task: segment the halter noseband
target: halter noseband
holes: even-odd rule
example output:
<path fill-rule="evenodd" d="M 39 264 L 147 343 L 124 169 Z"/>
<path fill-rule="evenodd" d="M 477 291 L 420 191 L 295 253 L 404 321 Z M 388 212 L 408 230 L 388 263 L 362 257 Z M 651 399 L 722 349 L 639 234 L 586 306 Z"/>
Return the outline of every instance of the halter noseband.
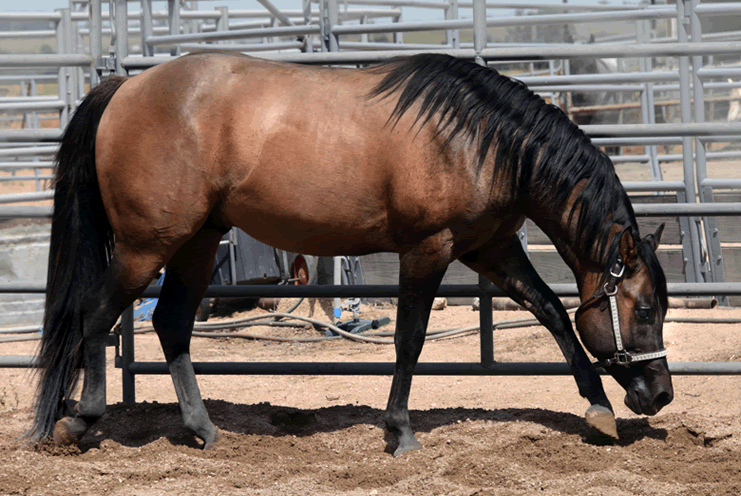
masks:
<path fill-rule="evenodd" d="M 626 350 L 623 345 L 616 297 L 618 290 L 618 285 L 622 279 L 625 270 L 625 266 L 619 257 L 614 268 L 610 270 L 610 278 L 599 291 L 581 306 L 603 296 L 607 296 L 611 313 L 613 333 L 616 347 L 616 351 L 613 357 L 608 359 L 599 360 L 596 364 L 604 368 L 613 365 L 627 366 L 634 362 L 651 360 L 668 356 L 668 351 L 664 349 L 655 352 L 641 353 L 633 353 Z"/>

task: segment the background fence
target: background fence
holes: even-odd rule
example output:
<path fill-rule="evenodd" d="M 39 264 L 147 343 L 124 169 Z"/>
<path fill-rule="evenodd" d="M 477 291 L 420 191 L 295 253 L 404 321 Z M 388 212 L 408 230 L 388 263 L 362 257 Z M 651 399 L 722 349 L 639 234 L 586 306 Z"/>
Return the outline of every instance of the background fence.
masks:
<path fill-rule="evenodd" d="M 268 0 L 259 0 L 260 10 L 201 9 L 204 3 L 167 1 L 165 10 L 154 10 L 152 0 L 76 1 L 52 13 L 0 13 L 0 44 L 0 63 L 0 192 L 22 181 L 30 189 L 0 196 L 0 220 L 4 242 L 0 243 L 0 276 L 3 280 L 2 325 L 37 322 L 40 297 L 28 294 L 43 292 L 44 248 L 48 231 L 51 161 L 61 130 L 89 87 L 110 73 L 134 74 L 190 51 L 208 49 L 239 51 L 270 59 L 309 64 L 361 66 L 405 54 L 432 51 L 474 60 L 517 78 L 568 113 L 611 156 L 633 201 L 642 231 L 653 231 L 659 222 L 668 223 L 659 253 L 673 295 L 712 295 L 724 304 L 741 305 L 741 168 L 741 30 L 741 4 L 678 0 L 675 4 L 591 5 L 532 3 L 392 0 L 296 1 L 296 10 L 279 10 Z M 566 290 L 574 279 L 542 232 L 529 222 L 519 234 L 535 265 L 546 281 Z M 395 284 L 399 266 L 395 256 L 381 254 L 362 257 L 367 284 Z M 475 275 L 458 265 L 452 266 L 443 284 L 470 285 L 460 296 L 482 293 Z M 123 359 L 131 374 L 145 369 L 133 367 L 133 354 Z M 409 22 L 410 13 L 427 20 Z M 27 265 L 39 264 L 41 271 L 29 271 Z M 266 296 L 272 289 L 255 290 Z"/>

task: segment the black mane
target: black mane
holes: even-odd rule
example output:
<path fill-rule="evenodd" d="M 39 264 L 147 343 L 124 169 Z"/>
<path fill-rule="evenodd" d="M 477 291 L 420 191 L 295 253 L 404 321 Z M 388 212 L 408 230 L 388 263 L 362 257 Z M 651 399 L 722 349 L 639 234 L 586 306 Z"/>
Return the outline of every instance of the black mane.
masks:
<path fill-rule="evenodd" d="M 479 172 L 491 148 L 495 144 L 495 172 L 500 180 L 509 180 L 512 189 L 525 204 L 531 200 L 554 206 L 558 212 L 563 212 L 574 189 L 584 181 L 584 187 L 571 207 L 570 216 L 576 221 L 571 234 L 578 251 L 595 257 L 608 271 L 618 257 L 618 235 L 609 243 L 612 226 L 617 223 L 632 232 L 641 256 L 652 274 L 655 291 L 666 296 L 666 284 L 663 273 L 654 252 L 639 237 L 634 211 L 608 157 L 591 143 L 590 139 L 556 106 L 548 104 L 519 81 L 501 75 L 496 71 L 471 62 L 440 54 L 422 54 L 392 60 L 371 69 L 386 76 L 369 94 L 369 98 L 398 95 L 398 101 L 388 121 L 395 124 L 418 101 L 419 105 L 415 122 L 423 125 L 436 118 L 436 131 L 445 138 L 445 147 L 458 137 L 478 145 L 476 167 Z"/>
<path fill-rule="evenodd" d="M 550 105 L 520 82 L 474 63 L 445 55 L 424 54 L 392 60 L 373 69 L 387 75 L 370 94 L 371 98 L 399 93 L 398 101 L 389 121 L 395 123 L 419 100 L 416 122 L 426 123 L 437 117 L 437 132 L 444 136 L 446 146 L 459 136 L 479 145 L 477 170 L 479 172 L 494 142 L 496 173 L 500 179 L 509 178 L 512 189 L 526 202 L 531 199 L 544 200 L 562 211 L 577 184 L 585 180 L 586 184 L 572 208 L 571 215 L 576 215 L 575 240 L 581 250 L 609 263 L 607 241 L 614 222 L 638 231 L 633 210 L 608 157 L 594 146 L 586 135 L 556 106 Z"/>

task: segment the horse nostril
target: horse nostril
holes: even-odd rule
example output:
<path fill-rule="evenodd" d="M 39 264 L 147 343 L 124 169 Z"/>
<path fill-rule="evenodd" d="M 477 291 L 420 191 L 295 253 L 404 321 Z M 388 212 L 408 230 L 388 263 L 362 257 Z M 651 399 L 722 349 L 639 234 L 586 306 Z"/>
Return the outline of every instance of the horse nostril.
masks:
<path fill-rule="evenodd" d="M 673 397 L 671 393 L 667 391 L 663 391 L 657 395 L 654 399 L 654 405 L 661 408 L 667 405 L 672 401 Z"/>

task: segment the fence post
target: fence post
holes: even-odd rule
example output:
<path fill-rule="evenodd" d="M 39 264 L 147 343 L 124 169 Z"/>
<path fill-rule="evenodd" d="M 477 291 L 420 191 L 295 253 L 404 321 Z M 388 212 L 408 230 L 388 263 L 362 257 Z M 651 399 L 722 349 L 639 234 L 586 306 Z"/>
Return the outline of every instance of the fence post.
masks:
<path fill-rule="evenodd" d="M 480 348 L 481 364 L 483 368 L 491 368 L 494 364 L 493 339 L 493 309 L 492 298 L 486 291 L 491 287 L 492 283 L 483 275 L 479 275 L 479 306 L 480 328 Z"/>
<path fill-rule="evenodd" d="M 337 0 L 324 0 L 324 4 L 326 9 L 326 17 L 324 26 L 325 30 L 324 37 L 324 42 L 327 48 L 325 51 L 335 52 L 339 51 L 338 36 L 332 32 L 333 27 L 338 24 L 338 11 Z"/>
<path fill-rule="evenodd" d="M 454 49 L 460 49 L 460 38 L 458 28 L 453 30 L 446 30 L 446 44 L 450 45 Z M 458 20 L 458 0 L 449 0 L 449 6 L 445 10 L 445 20 Z"/>
<path fill-rule="evenodd" d="M 66 67 L 60 67 L 58 71 L 58 93 L 59 99 L 66 103 L 60 112 L 59 123 L 61 129 L 65 128 L 69 115 L 69 102 L 67 96 L 67 88 Z M 64 21 L 65 17 L 63 13 L 64 9 L 56 9 L 55 12 L 59 13 L 61 17 L 56 26 L 56 34 L 57 54 L 63 54 L 64 52 L 66 30 L 64 26 Z"/>
<path fill-rule="evenodd" d="M 709 280 L 713 282 L 725 282 L 725 275 L 718 222 L 716 217 L 703 217 L 703 223 L 707 245 Z M 712 188 L 704 186 L 703 182 L 707 177 L 707 168 L 705 142 L 697 136 L 695 139 L 696 171 L 697 184 L 700 202 L 709 203 L 714 202 Z M 696 124 L 705 122 L 704 88 L 702 80 L 697 73 L 703 67 L 703 56 L 692 56 L 693 93 L 694 103 L 694 116 Z M 690 23 L 693 42 L 702 42 L 702 32 L 700 20 L 694 9 L 700 4 L 699 0 L 690 0 Z M 719 296 L 719 303 L 728 306 L 728 298 L 724 296 Z"/>
<path fill-rule="evenodd" d="M 180 13 L 179 0 L 168 0 L 168 15 L 170 34 L 173 35 L 180 35 Z M 180 55 L 180 49 L 179 44 L 178 46 L 171 48 L 171 55 L 176 56 Z"/>
<path fill-rule="evenodd" d="M 90 90 L 100 83 L 100 78 L 97 71 L 98 60 L 102 55 L 102 17 L 101 0 L 91 0 L 90 7 L 89 38 L 89 48 L 92 61 L 90 69 Z"/>
<path fill-rule="evenodd" d="M 641 106 L 642 122 L 645 124 L 655 124 L 654 92 L 652 83 L 647 82 L 643 84 L 644 89 L 641 93 Z M 650 145 L 644 148 L 649 158 L 649 163 L 652 180 L 662 181 L 662 174 L 658 158 L 656 145 Z M 650 33 L 647 27 L 649 21 L 640 20 L 636 22 L 637 41 L 640 43 L 650 43 Z M 639 59 L 639 70 L 642 72 L 652 72 L 652 59 L 648 57 Z M 648 7 L 644 1 L 641 5 L 642 10 Z"/>
<path fill-rule="evenodd" d="M 221 6 L 219 7 L 215 7 L 215 10 L 219 11 L 221 15 L 220 16 L 217 22 L 216 30 L 218 31 L 229 32 L 229 13 L 228 6 Z M 220 44 L 229 43 L 228 39 L 223 41 L 218 41 L 215 43 Z"/>
<path fill-rule="evenodd" d="M 149 57 L 154 55 L 154 47 L 147 44 L 147 39 L 153 35 L 152 3 L 152 0 L 141 0 L 140 9 L 141 7 L 141 35 L 142 55 L 145 57 Z"/>
<path fill-rule="evenodd" d="M 123 59 L 128 56 L 128 11 L 127 0 L 115 0 L 115 26 L 116 39 L 115 48 L 116 52 L 115 57 L 115 70 L 117 75 L 126 76 L 127 71 L 122 64 Z M 110 21 L 113 25 L 114 20 Z"/>
<path fill-rule="evenodd" d="M 311 0 L 302 0 L 303 13 L 305 25 L 310 25 L 312 20 L 312 7 Z M 313 53 L 313 35 L 307 35 L 304 37 L 305 43 L 303 51 L 307 53 Z"/>
<path fill-rule="evenodd" d="M 70 115 L 75 111 L 78 97 L 77 92 L 77 67 L 65 67 L 66 89 L 67 96 L 65 99 L 69 108 Z M 70 9 L 62 9 L 64 36 L 64 53 L 67 54 L 75 53 L 73 40 L 74 36 L 73 23 L 72 24 Z"/>
<path fill-rule="evenodd" d="M 473 35 L 474 41 L 474 49 L 476 53 L 475 62 L 480 65 L 486 66 L 486 63 L 480 55 L 481 51 L 486 48 L 487 41 L 486 22 L 486 7 L 485 0 L 473 0 L 473 9 L 474 31 Z"/>
<path fill-rule="evenodd" d="M 700 247 L 698 221 L 696 217 L 689 217 L 686 224 L 680 226 L 685 235 L 689 234 L 690 252 L 684 254 L 689 266 L 685 265 L 685 276 L 687 282 L 700 282 L 704 281 Z M 680 88 L 680 101 L 681 123 L 692 123 L 689 60 L 689 56 L 680 56 L 679 60 Z M 688 203 L 696 203 L 695 176 L 694 172 L 693 141 L 691 137 L 686 136 L 682 138 L 682 149 L 684 169 L 685 196 Z M 689 23 L 689 10 L 691 6 L 688 0 L 677 0 L 677 35 L 679 43 L 688 43 L 687 27 Z"/>
<path fill-rule="evenodd" d="M 135 360 L 134 335 L 134 309 L 133 305 L 125 310 L 121 317 L 121 355 L 122 377 L 122 389 L 123 397 L 122 401 L 127 404 L 132 404 L 136 402 L 135 393 L 135 375 L 130 372 L 129 367 Z"/>

